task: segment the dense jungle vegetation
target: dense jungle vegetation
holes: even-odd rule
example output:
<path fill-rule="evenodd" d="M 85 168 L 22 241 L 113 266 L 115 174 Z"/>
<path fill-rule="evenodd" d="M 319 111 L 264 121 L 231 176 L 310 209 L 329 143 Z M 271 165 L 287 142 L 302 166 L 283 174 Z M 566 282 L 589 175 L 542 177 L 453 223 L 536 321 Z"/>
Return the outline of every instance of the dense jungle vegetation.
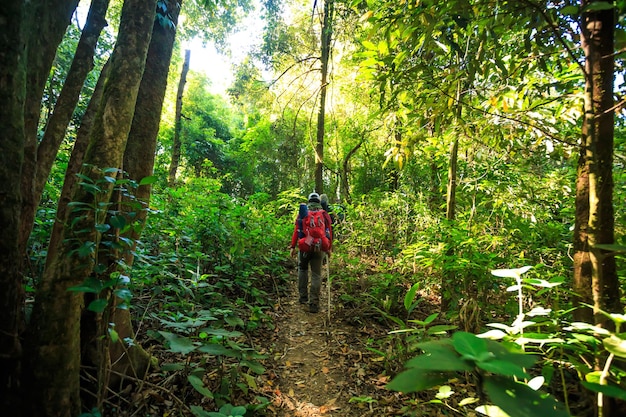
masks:
<path fill-rule="evenodd" d="M 415 416 L 626 416 L 626 316 L 623 296 L 626 283 L 626 133 L 624 67 L 626 48 L 626 1 L 598 0 L 392 0 L 90 0 L 14 0 L 0 5 L 0 129 L 0 229 L 4 231 L 0 246 L 0 382 L 1 414 L 16 416 Z M 324 284 L 325 304 L 319 314 L 305 313 L 296 303 L 294 262 L 288 248 L 298 207 L 312 191 L 328 194 L 335 217 L 335 243 Z M 251 45 L 247 58 L 233 68 L 234 81 L 225 94 L 214 93 L 207 75 L 188 69 L 195 53 L 184 49 L 191 39 L 201 39 L 228 53 L 230 34 L 244 30 L 249 15 L 263 20 L 262 37 Z"/>

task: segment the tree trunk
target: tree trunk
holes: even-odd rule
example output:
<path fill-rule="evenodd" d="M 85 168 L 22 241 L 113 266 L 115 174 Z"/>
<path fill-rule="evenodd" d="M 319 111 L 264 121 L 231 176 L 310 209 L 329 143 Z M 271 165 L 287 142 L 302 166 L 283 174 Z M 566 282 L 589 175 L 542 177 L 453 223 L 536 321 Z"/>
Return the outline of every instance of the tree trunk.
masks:
<path fill-rule="evenodd" d="M 614 244 L 613 179 L 612 175 L 614 128 L 613 91 L 614 65 L 614 25 L 615 13 L 613 9 L 582 14 L 582 44 L 586 59 L 586 76 L 585 117 L 583 123 L 583 136 L 589 173 L 589 203 L 588 236 L 589 254 L 592 267 L 592 284 L 596 322 L 603 325 L 608 319 L 597 310 L 603 310 L 607 312 L 622 312 L 620 300 L 620 288 L 616 270 L 615 258 L 607 252 L 593 247 L 598 244 Z M 583 1 L 581 6 L 585 7 L 587 2 Z"/>
<path fill-rule="evenodd" d="M 576 185 L 575 210 L 575 224 L 573 234 L 573 289 L 575 294 L 577 294 L 574 298 L 574 303 L 578 308 L 573 312 L 574 320 L 589 323 L 594 323 L 594 311 L 582 304 L 593 305 L 592 276 L 592 268 L 589 251 L 587 231 L 589 218 L 589 167 L 587 163 L 587 155 L 585 143 L 581 140 L 581 147 L 578 161 Z"/>
<path fill-rule="evenodd" d="M 612 175 L 613 157 L 614 125 L 613 81 L 614 77 L 614 42 L 615 10 L 612 8 L 607 10 L 589 11 L 583 13 L 581 23 L 582 33 L 581 42 L 585 57 L 585 113 L 582 130 L 582 139 L 588 171 L 589 207 L 587 229 L 587 245 L 591 269 L 591 278 L 595 323 L 604 327 L 612 327 L 613 323 L 599 311 L 618 314 L 623 312 L 620 300 L 620 288 L 614 256 L 607 251 L 597 248 L 596 244 L 614 244 L 613 179 Z M 606 397 L 598 397 L 598 416 L 606 417 L 623 415 L 618 408 L 615 399 Z M 593 3 L 615 3 L 611 1 L 590 1 L 582 0 L 581 9 Z M 583 265 L 576 265 L 575 270 L 582 269 Z"/>
<path fill-rule="evenodd" d="M 82 166 L 86 150 L 89 144 L 89 139 L 99 105 L 103 95 L 104 85 L 109 73 L 110 65 L 110 59 L 103 67 L 94 90 L 80 124 L 65 175 L 61 194 L 57 204 L 56 217 L 51 234 L 46 259 L 46 269 L 50 260 L 56 259 L 57 255 L 57 251 L 63 238 L 63 230 L 67 222 L 69 214 L 69 204 L 75 192 L 78 177 L 77 176 Z"/>
<path fill-rule="evenodd" d="M 22 355 L 20 335 L 23 325 L 23 310 L 24 294 L 22 289 L 21 258 L 18 242 L 21 205 L 20 175 L 22 170 L 24 142 L 24 109 L 26 80 L 25 67 L 25 56 L 26 34 L 31 31 L 25 19 L 26 6 L 24 1 L 12 0 L 0 4 L 0 94 L 2 101 L 2 111 L 0 111 L 0 129 L 4 137 L 0 141 L 0 228 L 2 235 L 0 242 L 0 317 L 0 409 L 20 415 L 21 407 L 19 392 L 20 388 L 20 370 Z"/>
<path fill-rule="evenodd" d="M 331 45 L 333 30 L 334 0 L 326 0 L 324 3 L 324 11 L 321 38 L 321 74 L 320 97 L 320 107 L 318 112 L 316 142 L 315 161 L 315 191 L 320 194 L 324 192 L 323 175 L 324 142 L 325 128 L 325 109 L 329 60 L 330 60 Z"/>
<path fill-rule="evenodd" d="M 23 239 L 28 239 L 26 233 L 30 234 L 32 229 L 37 208 L 41 199 L 42 193 L 59 149 L 76 106 L 85 80 L 88 74 L 93 68 L 93 58 L 97 41 L 103 28 L 106 24 L 105 16 L 110 0 L 94 0 L 91 4 L 86 23 L 76 50 L 72 64 L 52 114 L 48 122 L 42 139 L 37 148 L 35 172 L 30 189 L 33 196 L 26 198 L 33 204 L 28 204 L 25 208 L 33 209 L 22 213 L 22 229 L 24 233 Z"/>
<path fill-rule="evenodd" d="M 348 152 L 348 153 L 344 158 L 342 166 L 343 168 L 340 176 L 341 178 L 341 194 L 343 197 L 343 201 L 351 202 L 351 199 L 349 187 L 349 178 L 348 180 L 350 169 L 350 160 L 356 153 L 361 147 L 365 140 L 364 135 L 359 143 Z"/>
<path fill-rule="evenodd" d="M 187 74 L 189 69 L 190 56 L 191 50 L 185 50 L 185 58 L 178 87 L 176 106 L 174 138 L 172 148 L 172 156 L 169 173 L 168 183 L 170 187 L 174 186 L 176 179 L 177 171 L 179 166 L 181 154 L 181 141 L 180 136 L 182 124 L 181 123 L 183 97 Z"/>
<path fill-rule="evenodd" d="M 71 21 L 71 17 L 77 6 L 79 0 L 40 0 L 28 5 L 29 18 L 34 19 L 32 27 L 37 29 L 30 31 L 27 48 L 27 70 L 26 99 L 24 109 L 25 139 L 24 152 L 24 163 L 22 169 L 22 195 L 23 213 L 35 213 L 37 203 L 33 191 L 33 181 L 36 175 L 38 137 L 41 103 L 44 90 L 58 46 L 61 42 L 67 28 Z M 32 221 L 21 221 L 20 230 L 19 245 L 22 253 L 25 253 L 27 241 L 30 235 L 32 227 Z"/>
<path fill-rule="evenodd" d="M 124 169 L 129 177 L 138 181 L 153 175 L 157 138 L 175 37 L 175 27 L 177 27 L 180 5 L 177 0 L 167 0 L 167 13 L 172 19 L 173 27 L 165 26 L 155 22 L 146 62 L 146 66 L 139 90 L 136 108 L 124 156 Z M 114 309 L 112 316 L 120 341 L 110 346 L 110 357 L 114 372 L 111 377 L 111 388 L 120 383 L 116 375 L 123 374 L 142 379 L 150 364 L 150 355 L 138 345 L 126 346 L 122 345 L 124 338 L 135 338 L 129 309 Z M 131 227 L 125 237 L 131 239 L 135 246 L 124 254 L 126 267 L 131 268 L 134 260 L 133 255 L 146 221 L 151 193 L 151 184 L 139 185 L 134 197 L 142 205 L 134 213 L 128 213 L 130 208 L 126 205 L 121 206 L 128 212 L 127 220 L 139 225 L 138 227 Z M 188 67 L 189 59 L 186 59 Z"/>
<path fill-rule="evenodd" d="M 32 366 L 32 386 L 29 390 L 33 407 L 32 416 L 61 416 L 73 417 L 80 413 L 80 385 L 79 381 L 80 361 L 80 320 L 83 294 L 67 290 L 82 283 L 92 273 L 96 259 L 100 235 L 96 226 L 102 223 L 114 184 L 107 180 L 107 170 L 120 167 L 130 129 L 139 87 L 145 64 L 147 51 L 156 11 L 156 0 L 125 0 L 122 11 L 119 33 L 116 45 L 111 58 L 111 72 L 104 89 L 102 101 L 95 120 L 81 173 L 83 187 L 77 187 L 71 200 L 77 204 L 69 217 L 74 219 L 65 227 L 62 240 L 56 257 L 48 261 L 36 299 L 32 314 L 30 334 L 32 351 L 29 356 Z"/>

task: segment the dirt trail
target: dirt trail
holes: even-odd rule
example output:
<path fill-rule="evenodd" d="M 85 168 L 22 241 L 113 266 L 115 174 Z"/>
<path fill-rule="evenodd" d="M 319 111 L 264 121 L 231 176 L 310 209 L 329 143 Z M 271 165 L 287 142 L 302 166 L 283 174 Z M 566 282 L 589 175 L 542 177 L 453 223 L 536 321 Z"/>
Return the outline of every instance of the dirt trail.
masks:
<path fill-rule="evenodd" d="M 359 401 L 349 402 L 354 397 L 367 397 L 390 394 L 382 389 L 387 379 L 377 377 L 372 372 L 378 365 L 371 361 L 371 356 L 358 341 L 362 336 L 363 329 L 344 324 L 341 318 L 345 311 L 331 303 L 331 313 L 329 322 L 327 284 L 323 284 L 320 299 L 320 312 L 313 314 L 308 312 L 308 306 L 298 304 L 296 278 L 294 274 L 288 296 L 282 300 L 276 323 L 276 338 L 273 349 L 275 366 L 272 384 L 274 401 L 270 409 L 278 416 L 302 417 L 321 416 L 340 416 L 348 417 L 381 415 L 380 401 L 373 398 L 370 403 Z"/>

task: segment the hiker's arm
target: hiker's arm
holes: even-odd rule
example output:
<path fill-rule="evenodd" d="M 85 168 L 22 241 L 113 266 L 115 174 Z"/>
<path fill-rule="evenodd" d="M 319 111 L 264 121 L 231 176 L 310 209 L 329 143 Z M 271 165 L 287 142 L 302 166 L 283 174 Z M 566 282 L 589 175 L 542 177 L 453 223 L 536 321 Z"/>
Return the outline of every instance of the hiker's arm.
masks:
<path fill-rule="evenodd" d="M 292 235 L 290 246 L 290 253 L 292 257 L 294 256 L 298 238 L 298 232 L 297 221 L 294 225 L 294 231 Z"/>

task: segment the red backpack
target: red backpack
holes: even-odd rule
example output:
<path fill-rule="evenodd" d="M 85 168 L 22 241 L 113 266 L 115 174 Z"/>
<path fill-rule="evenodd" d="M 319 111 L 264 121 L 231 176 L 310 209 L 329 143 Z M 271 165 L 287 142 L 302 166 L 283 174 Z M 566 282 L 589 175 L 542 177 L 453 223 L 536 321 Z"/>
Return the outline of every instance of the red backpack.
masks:
<path fill-rule="evenodd" d="M 329 252 L 331 243 L 326 231 L 327 227 L 325 223 L 324 214 L 324 210 L 310 210 L 302 222 L 302 228 L 304 236 L 298 240 L 298 247 L 301 252 Z"/>

